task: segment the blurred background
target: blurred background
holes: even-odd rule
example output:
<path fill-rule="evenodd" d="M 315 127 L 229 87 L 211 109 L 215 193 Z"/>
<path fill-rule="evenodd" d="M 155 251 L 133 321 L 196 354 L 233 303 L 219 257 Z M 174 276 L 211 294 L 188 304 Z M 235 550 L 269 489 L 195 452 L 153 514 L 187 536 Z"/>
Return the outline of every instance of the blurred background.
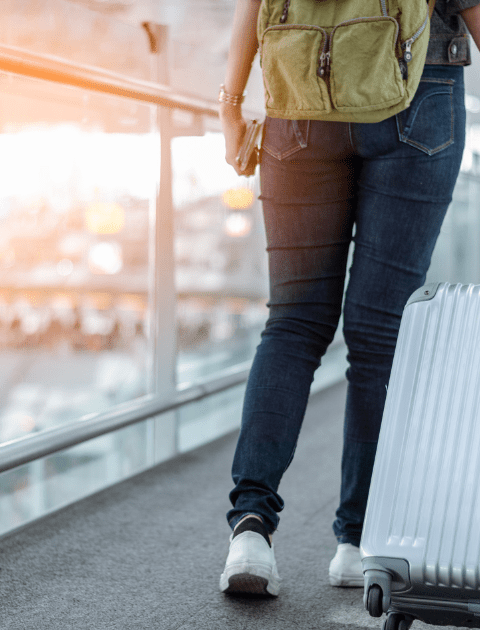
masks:
<path fill-rule="evenodd" d="M 265 320 L 268 284 L 263 223 L 258 197 L 258 176 L 240 179 L 224 160 L 224 144 L 217 116 L 189 103 L 207 103 L 213 109 L 225 71 L 235 0 L 3 0 L 0 7 L 0 444 L 23 443 L 43 433 L 107 414 L 122 406 L 154 396 L 166 400 L 198 382 L 217 377 L 250 363 Z M 239 426 L 244 384 L 223 393 L 0 473 L 0 534 L 64 505 Z M 467 146 L 455 194 L 434 254 L 428 280 L 480 283 L 480 55 L 473 49 L 474 65 L 466 69 L 468 123 Z M 89 87 L 89 80 L 100 72 L 111 81 L 147 90 L 152 83 L 166 85 L 165 93 L 185 105 L 165 105 Z M 316 380 L 318 388 L 342 378 L 347 362 L 340 328 Z M 247 88 L 246 111 L 263 118 L 263 87 L 257 58 Z"/>

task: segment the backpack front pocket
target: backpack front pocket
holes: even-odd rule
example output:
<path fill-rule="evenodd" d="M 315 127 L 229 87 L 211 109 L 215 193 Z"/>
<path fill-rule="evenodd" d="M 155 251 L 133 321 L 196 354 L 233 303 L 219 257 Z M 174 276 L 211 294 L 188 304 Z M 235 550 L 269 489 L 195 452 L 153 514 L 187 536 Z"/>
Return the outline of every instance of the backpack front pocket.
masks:
<path fill-rule="evenodd" d="M 395 19 L 388 17 L 375 17 L 373 18 L 361 18 L 342 23 L 334 28 L 330 37 L 330 83 L 332 99 L 335 108 L 343 112 L 372 111 L 395 105 L 404 98 L 404 83 L 396 53 L 399 25 Z"/>
<path fill-rule="evenodd" d="M 281 118 L 295 117 L 299 119 L 315 117 L 316 112 L 328 113 L 332 110 L 326 82 L 317 74 L 321 63 L 321 56 L 326 51 L 328 40 L 327 32 L 319 27 L 307 25 L 274 25 L 264 31 L 261 44 L 261 59 L 266 96 L 267 114 Z"/>

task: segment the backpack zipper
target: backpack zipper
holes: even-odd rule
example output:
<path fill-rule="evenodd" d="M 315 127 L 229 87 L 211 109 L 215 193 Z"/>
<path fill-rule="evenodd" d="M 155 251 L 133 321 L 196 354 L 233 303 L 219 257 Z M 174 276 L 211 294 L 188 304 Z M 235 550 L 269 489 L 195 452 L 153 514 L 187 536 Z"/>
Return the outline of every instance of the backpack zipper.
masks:
<path fill-rule="evenodd" d="M 408 64 L 412 60 L 413 56 L 411 52 L 411 47 L 414 42 L 418 39 L 425 29 L 428 22 L 429 16 L 427 10 L 427 14 L 423 24 L 412 37 L 405 41 L 401 46 L 404 51 L 403 60 Z"/>
<path fill-rule="evenodd" d="M 329 74 L 330 54 L 326 49 L 328 42 L 328 36 L 326 36 L 322 52 L 319 58 L 320 63 L 317 71 L 317 75 L 323 78 L 327 74 Z"/>

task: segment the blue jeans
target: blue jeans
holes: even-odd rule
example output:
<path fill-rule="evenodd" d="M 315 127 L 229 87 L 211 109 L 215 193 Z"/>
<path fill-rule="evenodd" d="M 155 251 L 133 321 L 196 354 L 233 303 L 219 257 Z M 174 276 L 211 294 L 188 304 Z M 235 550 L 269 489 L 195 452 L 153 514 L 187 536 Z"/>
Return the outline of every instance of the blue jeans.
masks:
<path fill-rule="evenodd" d="M 232 529 L 246 513 L 259 514 L 271 534 L 277 528 L 284 502 L 278 492 L 280 481 L 293 458 L 315 372 L 336 331 L 341 312 L 349 244 L 354 240 L 354 252 L 343 309 L 344 336 L 348 349 L 347 392 L 344 428 L 340 502 L 333 528 L 338 541 L 359 545 L 381 420 L 402 311 L 410 295 L 424 283 L 437 237 L 450 201 L 461 163 L 465 137 L 465 120 L 463 67 L 426 65 L 418 90 L 409 109 L 376 124 L 266 119 L 261 165 L 261 191 L 266 231 L 270 279 L 269 317 L 250 373 L 244 403 L 241 429 L 231 471 L 235 486 L 229 496 L 233 506 L 226 516 Z"/>

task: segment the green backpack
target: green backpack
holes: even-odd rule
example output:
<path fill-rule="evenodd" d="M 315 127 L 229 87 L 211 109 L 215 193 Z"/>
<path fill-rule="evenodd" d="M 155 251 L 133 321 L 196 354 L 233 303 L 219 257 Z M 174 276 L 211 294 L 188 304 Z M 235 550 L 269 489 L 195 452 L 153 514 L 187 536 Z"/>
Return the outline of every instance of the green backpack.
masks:
<path fill-rule="evenodd" d="M 378 122 L 409 107 L 419 84 L 425 62 L 430 32 L 430 22 L 435 0 L 400 0 L 262 0 L 258 18 L 257 30 L 265 93 L 266 114 L 271 117 L 296 120 L 311 119 L 353 122 Z"/>

